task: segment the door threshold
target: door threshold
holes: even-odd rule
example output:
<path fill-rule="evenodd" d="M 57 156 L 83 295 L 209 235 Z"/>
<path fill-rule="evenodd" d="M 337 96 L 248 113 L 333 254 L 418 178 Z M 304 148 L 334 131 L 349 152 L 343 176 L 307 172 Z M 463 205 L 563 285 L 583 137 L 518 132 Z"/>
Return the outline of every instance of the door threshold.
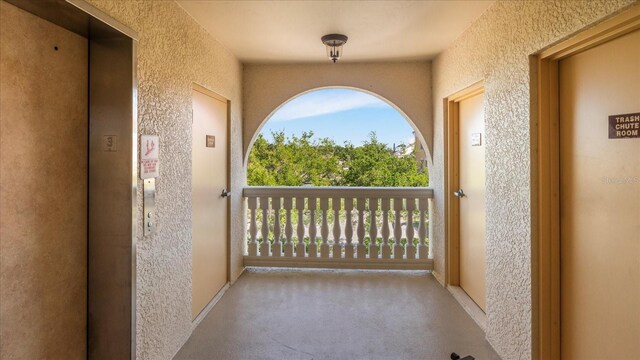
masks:
<path fill-rule="evenodd" d="M 461 287 L 450 285 L 446 287 L 456 300 L 468 314 L 485 333 L 486 331 L 486 314 L 469 296 Z"/>

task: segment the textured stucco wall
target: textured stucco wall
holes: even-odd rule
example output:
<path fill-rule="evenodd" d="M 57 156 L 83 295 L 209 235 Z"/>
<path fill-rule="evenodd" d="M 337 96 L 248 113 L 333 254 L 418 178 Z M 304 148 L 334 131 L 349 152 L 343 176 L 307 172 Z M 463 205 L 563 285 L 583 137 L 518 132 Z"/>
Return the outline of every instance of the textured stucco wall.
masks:
<path fill-rule="evenodd" d="M 591 0 L 587 1 L 499 1 L 490 8 L 450 47 L 433 62 L 434 142 L 433 163 L 430 172 L 431 186 L 435 188 L 434 231 L 434 245 L 435 267 L 440 277 L 444 272 L 444 187 L 443 129 L 444 123 L 443 98 L 480 80 L 484 80 L 486 95 L 485 106 L 487 147 L 486 157 L 487 297 L 487 338 L 504 359 L 527 359 L 531 357 L 531 254 L 532 214 L 531 193 L 532 169 L 531 162 L 530 75 L 529 56 L 546 47 L 624 8 L 635 1 L 627 0 Z"/>
<path fill-rule="evenodd" d="M 424 138 L 426 145 L 430 150 L 432 142 L 431 73 L 431 62 L 361 63 L 341 63 L 333 64 L 327 61 L 327 63 L 315 64 L 276 65 L 268 64 L 248 64 L 244 65 L 243 84 L 243 131 L 245 156 L 252 140 L 271 113 L 284 103 L 303 92 L 322 87 L 338 86 L 358 88 L 381 96 L 402 110 Z"/>
<path fill-rule="evenodd" d="M 242 66 L 236 58 L 197 24 L 174 1 L 124 1 L 88 0 L 91 4 L 138 32 L 139 40 L 137 51 L 139 134 L 159 134 L 161 143 L 160 160 L 160 175 L 156 182 L 157 232 L 153 237 L 142 237 L 142 199 L 140 190 L 138 194 L 139 212 L 137 250 L 137 359 L 170 359 L 191 334 L 191 152 L 192 110 L 191 85 L 196 82 L 231 100 L 231 188 L 233 192 L 231 199 L 231 275 L 233 280 L 240 274 L 242 263 L 242 241 L 243 235 L 241 190 L 244 179 L 242 164 L 242 129 L 241 124 Z M 138 189 L 142 189 L 142 182 L 138 181 Z"/>

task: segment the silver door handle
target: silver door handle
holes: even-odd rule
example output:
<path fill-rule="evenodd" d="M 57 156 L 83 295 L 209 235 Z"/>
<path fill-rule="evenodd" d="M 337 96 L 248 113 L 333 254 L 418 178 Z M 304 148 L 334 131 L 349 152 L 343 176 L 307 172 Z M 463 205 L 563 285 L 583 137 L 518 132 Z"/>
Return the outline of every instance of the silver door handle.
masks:
<path fill-rule="evenodd" d="M 231 196 L 231 192 L 226 190 L 227 189 L 223 189 L 220 196 L 224 198 L 229 197 Z"/>
<path fill-rule="evenodd" d="M 459 190 L 453 192 L 454 196 L 461 198 L 466 196 L 466 195 L 461 187 Z"/>

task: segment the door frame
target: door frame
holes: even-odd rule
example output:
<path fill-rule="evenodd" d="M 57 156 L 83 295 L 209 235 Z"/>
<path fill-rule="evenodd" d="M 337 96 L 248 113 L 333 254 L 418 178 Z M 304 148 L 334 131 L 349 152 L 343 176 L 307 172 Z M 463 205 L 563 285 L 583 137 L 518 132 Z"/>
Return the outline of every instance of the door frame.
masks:
<path fill-rule="evenodd" d="M 226 283 L 202 310 L 192 321 L 192 325 L 194 329 L 206 316 L 213 307 L 221 298 L 230 286 L 231 260 L 231 243 L 230 239 L 231 227 L 231 201 L 227 198 L 226 210 L 227 214 L 226 229 L 226 237 L 225 241 L 227 246 L 227 252 L 226 257 L 227 261 L 226 272 Z M 225 182 L 227 191 L 231 191 L 230 187 L 231 185 L 231 113 L 231 101 L 213 91 L 198 83 L 193 82 L 191 89 L 220 101 L 226 103 L 226 135 L 227 139 L 226 144 L 227 157 L 226 155 L 227 170 Z M 193 113 L 192 115 L 192 123 L 193 121 Z M 192 140 L 193 142 L 193 133 Z"/>
<path fill-rule="evenodd" d="M 444 99 L 445 119 L 444 133 L 445 163 L 445 257 L 445 286 L 464 309 L 484 332 L 486 321 L 486 314 L 460 286 L 460 261 L 459 256 L 460 244 L 459 233 L 460 215 L 459 203 L 453 193 L 459 186 L 459 106 L 460 102 L 485 92 L 483 81 L 479 81 L 451 95 Z"/>
<path fill-rule="evenodd" d="M 137 270 L 137 249 L 138 229 L 141 219 L 138 210 L 137 192 L 139 188 L 138 169 L 138 90 L 137 59 L 138 33 L 84 0 L 54 0 L 45 2 L 13 0 L 3 0 L 8 3 L 87 39 L 89 48 L 89 87 L 87 116 L 88 128 L 88 150 L 87 261 L 87 352 L 89 358 L 98 358 L 114 354 L 113 349 L 117 349 L 118 358 L 136 359 Z M 116 136 L 117 148 L 109 151 L 103 150 L 106 136 Z M 105 267 L 112 263 L 121 265 L 117 272 Z M 123 229 L 122 233 L 109 231 L 113 228 Z M 110 81 L 103 81 L 107 75 Z"/>
<path fill-rule="evenodd" d="M 460 102 L 471 97 L 484 93 L 484 85 L 482 80 L 468 87 L 449 96 L 445 100 L 446 116 L 445 137 L 445 147 L 446 151 L 445 158 L 445 202 L 446 224 L 445 232 L 446 246 L 446 257 L 447 261 L 446 268 L 445 281 L 446 285 L 459 286 L 459 226 L 460 222 L 459 215 L 459 204 L 452 192 L 460 187 L 459 180 L 459 106 Z"/>
<path fill-rule="evenodd" d="M 632 8 L 573 37 L 538 53 L 532 57 L 531 65 L 532 93 L 531 109 L 532 115 L 532 217 L 532 293 L 532 354 L 534 359 L 560 360 L 560 302 L 561 298 L 560 273 L 560 165 L 558 69 L 560 60 L 589 49 L 640 28 L 640 5 Z"/>

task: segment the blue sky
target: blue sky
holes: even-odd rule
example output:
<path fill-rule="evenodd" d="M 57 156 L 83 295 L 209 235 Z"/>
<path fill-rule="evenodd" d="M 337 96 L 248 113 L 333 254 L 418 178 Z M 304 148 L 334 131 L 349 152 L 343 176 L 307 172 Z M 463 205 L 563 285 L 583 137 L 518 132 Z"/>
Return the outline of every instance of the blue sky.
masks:
<path fill-rule="evenodd" d="M 284 131 L 287 136 L 299 135 L 304 131 L 313 131 L 316 138 L 325 137 L 332 138 L 338 145 L 348 141 L 355 145 L 360 145 L 368 138 L 370 131 L 375 131 L 379 140 L 389 145 L 404 143 L 408 144 L 414 137 L 412 128 L 400 113 L 381 99 L 363 92 L 349 89 L 322 89 L 299 96 L 282 106 L 265 124 L 261 132 L 268 140 L 272 140 L 271 131 Z"/>

